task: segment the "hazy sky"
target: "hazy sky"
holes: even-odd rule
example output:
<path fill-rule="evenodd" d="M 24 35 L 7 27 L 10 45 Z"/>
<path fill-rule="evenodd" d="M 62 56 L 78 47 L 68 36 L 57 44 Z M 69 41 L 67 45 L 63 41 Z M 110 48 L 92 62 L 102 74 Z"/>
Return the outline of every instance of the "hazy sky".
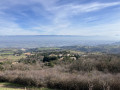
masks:
<path fill-rule="evenodd" d="M 120 0 L 0 0 L 0 35 L 73 35 L 92 36 L 90 35 L 99 36 L 111 36 L 120 37 Z"/>

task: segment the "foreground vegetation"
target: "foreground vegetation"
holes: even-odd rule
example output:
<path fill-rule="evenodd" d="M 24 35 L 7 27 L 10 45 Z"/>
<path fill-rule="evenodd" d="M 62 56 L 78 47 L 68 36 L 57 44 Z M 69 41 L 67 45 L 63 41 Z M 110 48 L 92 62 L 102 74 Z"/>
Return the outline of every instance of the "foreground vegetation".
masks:
<path fill-rule="evenodd" d="M 61 50 L 51 49 L 43 50 L 45 49 L 40 50 L 36 49 L 29 49 L 29 50 L 22 52 L 20 56 L 27 52 L 26 56 L 21 58 L 21 59 L 16 60 L 9 63 L 4 61 L 0 63 L 0 82 L 5 82 L 16 83 L 25 87 L 37 87 L 33 89 L 29 88 L 27 89 L 29 90 L 39 90 L 40 87 L 45 87 L 54 89 L 67 90 L 120 90 L 120 56 L 119 54 L 115 54 L 97 53 L 90 53 L 75 51 Z"/>

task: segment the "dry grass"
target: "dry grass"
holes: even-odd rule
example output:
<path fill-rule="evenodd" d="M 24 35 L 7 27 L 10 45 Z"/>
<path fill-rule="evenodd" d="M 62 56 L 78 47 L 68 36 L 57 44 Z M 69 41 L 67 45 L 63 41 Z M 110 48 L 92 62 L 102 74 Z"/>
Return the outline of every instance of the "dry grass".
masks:
<path fill-rule="evenodd" d="M 76 74 L 74 73 L 69 73 L 61 72 L 61 71 L 54 68 L 50 68 L 52 69 L 37 70 L 25 71 L 7 71 L 1 73 L 0 76 L 0 81 L 4 81 L 16 83 L 29 86 L 44 87 L 56 88 L 64 90 L 90 90 L 88 89 L 93 88 L 93 90 L 107 90 L 107 88 L 110 88 L 110 90 L 120 90 L 120 75 L 119 73 L 115 75 L 109 73 L 107 74 L 101 72 L 95 71 L 94 71 L 87 73 L 80 72 Z"/>

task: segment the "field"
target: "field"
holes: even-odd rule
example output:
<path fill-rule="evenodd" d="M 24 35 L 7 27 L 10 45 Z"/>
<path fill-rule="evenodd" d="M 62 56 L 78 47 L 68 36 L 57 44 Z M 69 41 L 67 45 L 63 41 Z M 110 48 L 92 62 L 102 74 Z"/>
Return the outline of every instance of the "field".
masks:
<path fill-rule="evenodd" d="M 4 56 L 0 56 L 0 60 L 4 60 L 13 61 L 19 60 L 21 58 L 25 58 L 25 55 L 18 56 L 10 55 L 6 55 Z"/>

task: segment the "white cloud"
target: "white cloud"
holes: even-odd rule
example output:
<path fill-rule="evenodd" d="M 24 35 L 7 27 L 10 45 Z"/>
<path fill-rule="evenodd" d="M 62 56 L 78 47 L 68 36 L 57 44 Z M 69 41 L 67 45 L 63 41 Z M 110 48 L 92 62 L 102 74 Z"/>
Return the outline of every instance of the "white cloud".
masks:
<path fill-rule="evenodd" d="M 77 15 L 85 13 L 98 11 L 100 10 L 108 7 L 120 5 L 120 2 L 102 3 L 98 2 L 88 3 L 86 4 L 70 3 L 62 5 L 58 5 L 58 3 L 56 3 L 60 0 L 13 0 L 2 0 L 0 4 L 0 35 L 7 34 L 28 34 L 55 34 L 74 35 L 72 34 L 79 35 L 107 35 L 109 32 L 111 35 L 115 35 L 116 33 L 120 33 L 119 30 L 120 27 L 117 25 L 120 25 L 119 23 L 112 24 L 106 25 L 99 25 L 95 27 L 91 27 L 87 28 L 83 27 L 77 27 L 72 25 L 72 22 L 70 18 L 76 15 Z M 39 16 L 40 14 L 51 21 L 51 23 L 52 24 L 48 25 L 31 26 L 34 27 L 29 30 L 27 28 L 27 30 L 20 27 L 19 23 L 15 22 L 19 18 L 12 16 L 10 17 L 6 11 L 5 13 L 5 10 L 9 10 L 7 11 L 13 10 L 23 17 L 28 17 L 29 19 L 29 14 L 23 11 L 27 9 L 30 9 L 36 14 Z M 93 16 L 94 17 L 89 17 L 85 19 L 88 21 L 89 21 L 97 18 Z M 21 9 L 19 8 L 23 6 L 25 6 L 28 8 Z M 40 10 L 41 8 L 41 6 L 37 5 L 38 4 L 42 5 L 42 9 L 44 10 Z M 40 23 L 36 24 L 38 25 Z M 34 20 L 33 22 L 35 22 Z M 116 28 L 117 27 L 119 28 Z M 43 32 L 40 32 L 41 31 Z"/>
<path fill-rule="evenodd" d="M 37 31 L 33 31 L 22 29 L 21 26 L 20 28 L 18 24 L 12 21 L 8 20 L 8 17 L 7 19 L 3 18 L 0 18 L 0 35 L 37 35 L 38 33 Z"/>
<path fill-rule="evenodd" d="M 47 7 L 47 11 L 48 10 L 52 13 L 54 14 L 53 23 L 53 25 L 51 25 L 45 26 L 43 29 L 43 26 L 38 27 L 38 29 L 43 30 L 44 30 L 48 33 L 46 34 L 51 34 L 51 32 L 57 34 L 62 35 L 60 34 L 65 35 L 110 35 L 114 36 L 115 34 L 116 33 L 120 33 L 119 29 L 116 28 L 117 26 L 118 28 L 119 20 L 117 23 L 102 25 L 101 24 L 97 26 L 90 27 L 86 28 L 88 27 L 78 27 L 72 26 L 71 21 L 70 22 L 69 17 L 79 14 L 100 10 L 104 8 L 113 6 L 120 5 L 120 2 L 115 2 L 113 3 L 95 3 L 80 5 L 76 4 L 75 6 L 75 4 L 71 4 L 59 6 L 55 6 L 48 9 Z M 96 20 L 98 18 L 94 17 L 90 17 L 86 18 L 86 21 Z M 66 26 L 64 27 L 59 27 L 61 26 Z M 116 31 L 114 30 L 116 29 Z"/>
<path fill-rule="evenodd" d="M 67 18 L 75 15 L 84 13 L 91 12 L 103 9 L 104 8 L 110 7 L 113 6 L 120 5 L 120 2 L 114 2 L 112 3 L 97 3 L 83 4 L 70 4 L 58 6 L 54 6 L 50 8 L 49 6 L 49 9 L 46 10 L 48 10 L 54 14 L 55 14 L 55 15 L 54 19 L 55 17 L 54 21 L 57 22 L 61 22 L 62 18 L 65 22 L 65 19 L 69 19 Z"/>
<path fill-rule="evenodd" d="M 73 28 L 71 28 L 68 32 L 67 29 L 65 33 L 64 31 L 58 32 L 62 34 L 63 32 L 63 34 L 67 33 L 69 36 L 69 34 L 72 35 L 72 34 L 79 35 L 86 35 L 84 36 L 88 35 L 89 37 L 89 35 L 94 36 L 96 35 L 101 36 L 112 36 L 110 37 L 115 36 L 117 36 L 115 35 L 120 33 L 120 20 L 119 22 L 115 22 L 106 24 L 105 25 L 103 24 L 95 26 L 84 27 L 80 27 L 79 29 L 79 27 Z"/>

